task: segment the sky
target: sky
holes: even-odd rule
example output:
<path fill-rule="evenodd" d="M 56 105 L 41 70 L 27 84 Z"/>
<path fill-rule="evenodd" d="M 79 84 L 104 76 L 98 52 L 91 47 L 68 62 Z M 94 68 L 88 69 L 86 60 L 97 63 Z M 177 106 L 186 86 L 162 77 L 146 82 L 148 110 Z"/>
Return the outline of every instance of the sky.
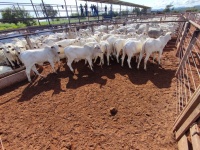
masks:
<path fill-rule="evenodd" d="M 152 7 L 154 9 L 165 8 L 166 5 L 171 4 L 175 6 L 176 7 L 185 6 L 189 6 L 200 5 L 200 0 L 140 0 L 142 1 L 136 0 L 122 0 L 124 1 L 131 2 L 137 4 L 139 4 Z M 42 0 L 45 2 L 43 3 L 56 4 L 64 4 L 64 0 Z M 19 3 L 23 2 L 28 3 L 31 1 L 29 0 L 1 0 L 3 3 L 3 1 L 6 2 L 21 2 Z M 67 5 L 76 5 L 75 0 L 66 0 Z M 34 4 L 35 3 L 41 3 L 41 0 L 32 0 Z M 78 0 L 77 0 L 78 2 L 78 6 L 81 2 L 83 4 L 86 2 L 82 2 Z"/>

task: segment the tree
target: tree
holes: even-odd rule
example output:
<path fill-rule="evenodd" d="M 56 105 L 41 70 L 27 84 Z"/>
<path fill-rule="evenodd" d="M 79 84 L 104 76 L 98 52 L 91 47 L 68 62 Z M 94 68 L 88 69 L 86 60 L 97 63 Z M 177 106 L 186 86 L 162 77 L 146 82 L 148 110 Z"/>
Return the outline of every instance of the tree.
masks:
<path fill-rule="evenodd" d="M 47 17 L 51 18 L 56 16 L 58 12 L 56 12 L 58 11 L 53 9 L 53 8 L 54 7 L 49 4 L 43 4 L 45 5 L 41 4 L 40 5 L 41 9 L 45 17 Z"/>
<path fill-rule="evenodd" d="M 30 26 L 36 24 L 35 20 L 29 18 L 32 18 L 28 12 L 29 11 L 27 11 L 23 8 L 19 8 L 21 7 L 17 8 L 13 7 L 14 8 L 6 8 L 1 11 L 2 19 L 4 20 L 1 22 L 6 23 L 12 23 L 16 24 L 20 22 L 26 24 L 24 25 Z"/>
<path fill-rule="evenodd" d="M 147 8 L 142 8 L 141 13 L 146 14 L 147 14 Z"/>
<path fill-rule="evenodd" d="M 164 8 L 163 12 L 170 12 L 172 10 L 170 10 L 173 5 L 171 4 L 167 5 L 166 4 L 165 10 Z"/>
<path fill-rule="evenodd" d="M 140 13 L 140 9 L 136 7 L 135 8 L 134 10 L 133 8 L 133 13 L 134 11 L 137 15 L 137 17 Z"/>

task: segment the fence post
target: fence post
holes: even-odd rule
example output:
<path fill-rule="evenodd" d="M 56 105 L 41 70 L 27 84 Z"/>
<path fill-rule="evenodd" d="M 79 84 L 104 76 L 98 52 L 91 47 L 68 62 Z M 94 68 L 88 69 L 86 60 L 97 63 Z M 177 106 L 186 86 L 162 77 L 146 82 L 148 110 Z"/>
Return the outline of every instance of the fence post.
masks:
<path fill-rule="evenodd" d="M 26 41 L 29 46 L 30 49 L 34 49 L 33 48 L 30 38 L 27 36 L 25 36 Z"/>

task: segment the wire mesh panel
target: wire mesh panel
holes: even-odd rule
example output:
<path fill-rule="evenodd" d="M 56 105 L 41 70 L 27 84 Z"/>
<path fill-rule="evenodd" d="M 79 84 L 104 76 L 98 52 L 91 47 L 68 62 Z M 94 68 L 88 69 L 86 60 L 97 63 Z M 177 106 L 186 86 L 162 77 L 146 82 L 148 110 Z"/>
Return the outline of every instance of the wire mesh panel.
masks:
<path fill-rule="evenodd" d="M 184 39 L 182 44 L 180 45 L 180 49 L 178 53 L 179 63 L 179 67 L 176 74 L 177 80 L 177 92 L 176 96 L 178 101 L 177 104 L 177 114 L 179 114 L 189 102 L 193 94 L 197 89 L 200 84 L 200 49 L 199 51 L 200 45 L 199 30 L 194 26 L 190 24 L 186 31 L 187 32 Z"/>

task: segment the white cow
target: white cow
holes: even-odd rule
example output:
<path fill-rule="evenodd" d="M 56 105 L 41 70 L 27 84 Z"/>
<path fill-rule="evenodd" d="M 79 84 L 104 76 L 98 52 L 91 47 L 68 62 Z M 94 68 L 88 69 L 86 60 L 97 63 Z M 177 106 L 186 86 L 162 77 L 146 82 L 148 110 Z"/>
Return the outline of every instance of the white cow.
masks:
<path fill-rule="evenodd" d="M 146 56 L 144 60 L 144 68 L 146 71 L 146 67 L 147 61 L 152 53 L 155 52 L 159 52 L 159 57 L 158 61 L 160 65 L 160 61 L 163 50 L 165 46 L 171 38 L 171 32 L 167 32 L 165 36 L 160 36 L 159 38 L 155 39 L 151 38 L 147 39 L 143 45 L 142 50 L 140 53 L 139 60 L 137 67 L 139 70 L 139 66 L 142 58 L 145 52 L 146 54 Z"/>
<path fill-rule="evenodd" d="M 67 58 L 68 59 L 67 64 L 72 72 L 74 71 L 71 65 L 74 60 L 77 61 L 82 60 L 80 59 L 85 59 L 87 60 L 92 71 L 93 71 L 92 64 L 92 60 L 94 57 L 95 56 L 101 53 L 102 53 L 102 52 L 99 46 L 97 44 L 93 49 L 93 46 L 83 45 L 85 46 L 70 46 L 65 48 L 64 51 L 65 54 Z"/>
<path fill-rule="evenodd" d="M 57 44 L 53 46 L 49 47 L 42 48 L 44 49 L 28 50 L 20 53 L 20 58 L 23 64 L 25 65 L 26 69 L 26 74 L 29 82 L 31 82 L 30 73 L 32 69 L 38 76 L 44 77 L 43 75 L 39 74 L 39 73 L 36 68 L 35 64 L 37 64 L 41 65 L 45 62 L 48 61 L 50 64 L 54 72 L 56 72 L 54 66 L 54 62 L 58 61 L 59 62 L 60 60 L 58 55 L 59 53 Z"/>
<path fill-rule="evenodd" d="M 14 47 L 13 49 L 12 47 L 10 51 L 9 48 L 5 47 L 4 45 L 0 45 L 0 50 L 3 50 L 4 55 L 8 60 L 12 66 L 13 67 L 15 67 L 14 61 L 15 63 L 16 61 L 19 66 L 20 64 L 19 60 L 15 52 Z"/>

